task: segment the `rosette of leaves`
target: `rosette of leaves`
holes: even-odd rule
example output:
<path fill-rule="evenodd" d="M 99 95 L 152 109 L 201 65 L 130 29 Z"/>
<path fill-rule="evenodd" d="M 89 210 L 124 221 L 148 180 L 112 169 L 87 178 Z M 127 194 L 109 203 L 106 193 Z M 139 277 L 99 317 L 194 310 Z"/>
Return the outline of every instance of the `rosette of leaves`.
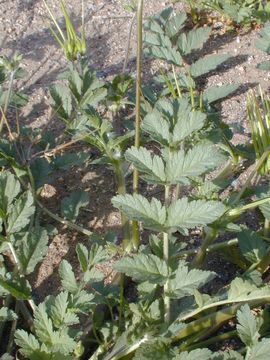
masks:
<path fill-rule="evenodd" d="M 196 81 L 214 70 L 230 58 L 229 54 L 217 54 L 204 56 L 194 61 L 194 52 L 200 50 L 207 41 L 211 32 L 211 27 L 201 27 L 195 28 L 189 31 L 184 30 L 187 17 L 185 13 L 181 13 L 175 14 L 172 8 L 167 8 L 158 15 L 151 18 L 146 22 L 145 27 L 146 32 L 144 39 L 146 55 L 163 60 L 172 65 L 173 71 L 166 74 L 159 75 L 155 78 L 158 83 L 165 87 L 163 94 L 170 92 L 177 97 L 183 93 L 188 93 L 192 103 L 196 100 L 196 107 L 201 101 L 208 105 L 227 96 L 235 91 L 239 86 L 235 84 L 223 85 L 219 87 L 215 86 L 206 90 L 202 94 L 201 100 L 198 92 L 196 95 Z M 179 71 L 175 71 L 174 67 L 178 67 Z"/>

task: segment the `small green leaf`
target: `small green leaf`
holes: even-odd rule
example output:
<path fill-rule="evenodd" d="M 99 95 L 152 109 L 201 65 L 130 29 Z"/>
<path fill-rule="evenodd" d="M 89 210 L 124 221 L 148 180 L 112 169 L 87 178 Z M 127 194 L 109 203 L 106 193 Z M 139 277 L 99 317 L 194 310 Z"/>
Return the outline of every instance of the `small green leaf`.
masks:
<path fill-rule="evenodd" d="M 157 155 L 153 155 L 150 151 L 143 147 L 141 147 L 138 149 L 133 146 L 126 151 L 125 156 L 128 161 L 132 162 L 139 171 L 143 173 L 143 177 L 146 181 L 156 183 L 165 183 L 166 179 L 163 160 Z"/>
<path fill-rule="evenodd" d="M 24 228 L 30 221 L 30 217 L 34 214 L 35 210 L 34 204 L 34 200 L 31 192 L 29 191 L 28 191 L 24 193 L 15 201 L 15 203 L 9 207 L 9 211 L 7 231 L 10 234 L 18 232 Z"/>
<path fill-rule="evenodd" d="M 50 309 L 50 315 L 53 320 L 53 325 L 58 328 L 60 328 L 64 325 L 68 326 L 76 324 L 80 321 L 79 320 L 75 313 L 68 309 L 69 304 L 68 297 L 68 292 L 60 292 L 54 299 L 52 302 Z"/>
<path fill-rule="evenodd" d="M 89 201 L 89 194 L 83 191 L 78 191 L 76 192 L 72 192 L 69 197 L 63 199 L 61 203 L 61 212 L 64 217 L 72 221 L 75 221 L 79 214 L 80 207 L 84 207 L 88 205 Z"/>
<path fill-rule="evenodd" d="M 230 55 L 224 54 L 218 54 L 214 55 L 211 55 L 201 58 L 191 65 L 190 69 L 192 77 L 196 78 L 206 74 L 211 71 L 214 70 L 221 64 L 230 58 Z"/>
<path fill-rule="evenodd" d="M 55 331 L 54 333 L 52 321 L 49 317 L 47 313 L 45 304 L 41 302 L 36 308 L 34 315 L 34 320 L 35 332 L 38 338 L 44 343 L 48 346 L 52 346 L 52 345 L 54 341 Z"/>
<path fill-rule="evenodd" d="M 206 27 L 202 28 L 199 28 L 191 30 L 187 35 L 183 33 L 179 36 L 177 44 L 181 54 L 186 55 L 190 54 L 192 50 L 198 49 L 202 47 L 204 43 L 208 40 L 209 35 L 211 31 L 211 27 Z"/>
<path fill-rule="evenodd" d="M 51 88 L 50 93 L 52 98 L 54 102 L 53 106 L 55 110 L 64 120 L 68 120 L 70 117 L 72 110 L 72 99 L 70 91 L 66 86 L 59 84 L 58 84 Z"/>
<path fill-rule="evenodd" d="M 82 271 L 85 272 L 87 271 L 88 267 L 89 260 L 89 256 L 87 248 L 82 244 L 78 244 L 76 247 L 76 250 L 77 256 L 79 260 Z"/>
<path fill-rule="evenodd" d="M 135 280 L 141 282 L 147 281 L 151 283 L 157 283 L 161 285 L 165 282 L 168 276 L 168 270 L 167 266 L 165 262 L 154 255 L 145 255 L 141 253 L 134 256 L 133 258 L 129 257 L 124 257 L 119 261 L 115 263 L 113 267 L 118 271 L 127 275 L 131 277 Z"/>
<path fill-rule="evenodd" d="M 194 269 L 189 271 L 187 266 L 180 264 L 173 278 L 170 282 L 170 297 L 179 299 L 189 295 L 193 295 L 195 290 L 201 287 L 210 281 L 215 277 L 215 273 L 209 271 L 205 271 Z"/>
<path fill-rule="evenodd" d="M 171 360 L 209 360 L 211 357 L 212 352 L 210 350 L 206 349 L 197 349 L 190 352 L 185 351 L 180 353 L 180 354 L 176 356 Z"/>
<path fill-rule="evenodd" d="M 120 195 L 116 196 L 111 200 L 114 206 L 122 211 L 131 219 L 144 222 L 145 229 L 146 228 L 159 231 L 162 227 L 165 222 L 166 218 L 166 209 L 162 205 L 160 201 L 154 198 L 150 202 L 140 194 L 136 194 L 132 195 L 126 194 L 128 195 Z"/>
<path fill-rule="evenodd" d="M 3 278 L 0 274 L 0 286 L 6 290 L 8 292 L 14 297 L 19 300 L 26 300 L 31 299 L 31 288 L 29 283 L 24 277 L 20 277 L 15 275 L 7 274 L 7 278 Z"/>
<path fill-rule="evenodd" d="M 92 268 L 92 269 L 85 272 L 84 277 L 84 281 L 87 283 L 94 283 L 102 281 L 104 278 L 104 274 L 99 270 L 95 268 Z"/>
<path fill-rule="evenodd" d="M 193 111 L 189 113 L 187 117 L 186 113 L 180 114 L 179 114 L 178 118 L 173 130 L 172 138 L 172 142 L 176 145 L 180 142 L 182 141 L 193 133 L 199 130 L 204 126 L 206 119 L 206 114 L 203 113 L 199 111 Z"/>
<path fill-rule="evenodd" d="M 15 342 L 20 348 L 20 353 L 21 353 L 26 357 L 30 358 L 31 359 L 33 354 L 38 350 L 40 349 L 40 345 L 38 341 L 34 335 L 30 334 L 23 330 L 17 330 L 15 333 Z"/>
<path fill-rule="evenodd" d="M 236 327 L 237 329 L 238 334 L 240 338 L 245 345 L 250 347 L 257 344 L 260 337 L 258 324 L 248 305 L 244 304 L 237 313 L 237 319 L 238 323 Z"/>
<path fill-rule="evenodd" d="M 266 338 L 252 347 L 248 357 L 246 360 L 269 360 L 269 359 L 270 339 L 266 339 Z"/>
<path fill-rule="evenodd" d="M 16 313 L 15 313 L 10 309 L 6 307 L 1 307 L 0 310 L 0 322 L 5 321 L 12 321 L 16 319 L 17 319 L 17 317 Z"/>
<path fill-rule="evenodd" d="M 48 249 L 47 245 L 49 239 L 46 230 L 39 227 L 34 229 L 34 230 L 30 232 L 25 234 L 19 243 L 17 254 L 19 259 L 20 265 L 24 273 L 28 275 L 33 272 L 35 267 L 43 258 L 46 254 Z"/>
<path fill-rule="evenodd" d="M 182 198 L 172 203 L 168 209 L 168 217 L 166 223 L 166 227 L 176 229 L 174 230 L 187 228 L 190 229 L 194 228 L 197 226 L 202 225 L 206 225 L 211 223 L 218 219 L 226 210 L 225 206 L 220 202 L 216 201 L 212 201 L 198 200 L 188 202 L 188 198 Z"/>
<path fill-rule="evenodd" d="M 5 216 L 9 207 L 15 198 L 19 193 L 21 189 L 19 181 L 18 181 L 12 173 L 5 171 L 0 173 L 0 207 L 2 215 L 3 216 Z"/>
<path fill-rule="evenodd" d="M 61 282 L 64 289 L 72 293 L 72 294 L 76 294 L 77 293 L 79 288 L 71 265 L 65 260 L 63 260 L 60 265 L 59 269 L 59 273 L 61 278 Z"/>
<path fill-rule="evenodd" d="M 161 114 L 156 110 L 152 112 L 147 114 L 143 120 L 142 125 L 142 130 L 147 133 L 155 140 L 161 144 L 165 145 L 169 145 L 170 143 L 170 133 L 169 124 L 166 120 L 162 118 Z"/>
<path fill-rule="evenodd" d="M 245 258 L 251 263 L 258 263 L 266 254 L 268 250 L 268 247 L 264 240 L 256 233 L 252 231 L 244 230 L 238 234 L 239 246 L 242 253 Z"/>
<path fill-rule="evenodd" d="M 203 101 L 207 103 L 208 104 L 210 104 L 221 99 L 223 99 L 229 95 L 235 92 L 239 87 L 239 85 L 237 84 L 227 84 L 229 85 L 214 86 L 210 86 L 212 87 L 206 89 L 203 93 Z"/>

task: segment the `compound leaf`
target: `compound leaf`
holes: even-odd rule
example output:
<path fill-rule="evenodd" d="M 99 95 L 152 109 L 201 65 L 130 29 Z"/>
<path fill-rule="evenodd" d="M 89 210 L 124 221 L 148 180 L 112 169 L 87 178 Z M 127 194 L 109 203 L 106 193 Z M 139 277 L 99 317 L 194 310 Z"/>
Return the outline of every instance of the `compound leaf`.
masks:
<path fill-rule="evenodd" d="M 147 281 L 153 283 L 163 284 L 166 280 L 168 276 L 168 269 L 166 263 L 160 259 L 156 256 L 152 254 L 148 255 L 142 254 L 135 255 L 133 258 L 129 257 L 125 257 L 120 260 L 114 264 L 114 268 L 119 272 L 124 273 L 128 276 L 132 277 L 134 280 L 142 282 Z"/>

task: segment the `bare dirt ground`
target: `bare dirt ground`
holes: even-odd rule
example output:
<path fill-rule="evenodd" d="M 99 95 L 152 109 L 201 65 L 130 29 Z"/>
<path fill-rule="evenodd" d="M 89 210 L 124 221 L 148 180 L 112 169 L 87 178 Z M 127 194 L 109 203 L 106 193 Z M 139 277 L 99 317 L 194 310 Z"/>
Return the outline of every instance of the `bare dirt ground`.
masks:
<path fill-rule="evenodd" d="M 30 97 L 29 104 L 20 115 L 20 121 L 35 127 L 44 125 L 48 120 L 50 101 L 48 89 L 53 83 L 59 73 L 66 65 L 62 52 L 50 32 L 45 10 L 41 0 L 0 0 L 0 53 L 11 54 L 17 51 L 24 56 L 23 65 L 28 72 L 28 78 L 20 85 Z M 265 59 L 265 54 L 255 48 L 254 42 L 258 36 L 258 31 L 224 32 L 224 24 L 220 23 L 204 49 L 203 53 L 229 53 L 233 58 L 207 79 L 207 84 L 225 84 L 236 82 L 242 84 L 238 93 L 223 102 L 220 109 L 223 117 L 235 130 L 234 141 L 237 143 L 247 141 L 248 137 L 245 107 L 246 90 L 251 87 L 255 87 L 260 83 L 264 89 L 268 89 L 270 82 L 270 74 L 256 69 L 256 65 Z M 86 32 L 88 40 L 88 46 L 87 57 L 94 68 L 107 80 L 121 71 L 125 56 L 129 27 L 132 20 L 132 15 L 124 10 L 119 0 L 89 0 L 85 2 L 86 12 Z M 66 172 L 61 173 L 54 179 L 52 197 L 46 201 L 48 207 L 57 212 L 59 208 L 59 200 L 67 195 L 68 191 L 80 188 L 88 191 L 90 195 L 90 203 L 88 208 L 82 212 L 79 222 L 94 231 L 100 233 L 104 233 L 109 230 L 118 230 L 119 214 L 110 206 L 110 199 L 114 194 L 114 183 L 113 176 L 104 169 L 89 166 L 87 169 L 79 169 L 71 176 Z M 32 279 L 38 300 L 56 289 L 57 269 L 60 262 L 64 257 L 76 265 L 75 254 L 75 247 L 80 238 L 78 234 L 61 227 L 57 236 L 52 237 L 47 256 Z M 145 9 L 145 17 L 160 11 L 166 6 L 171 5 L 171 1 L 151 0 L 146 0 Z M 80 20 L 81 0 L 67 1 L 68 7 L 79 26 Z M 135 27 L 132 33 L 130 56 L 127 69 L 133 74 L 135 70 Z M 146 82 L 149 74 L 156 70 L 156 64 L 145 59 L 144 71 Z M 51 0 L 52 8 L 60 15 L 57 1 Z M 57 132 L 62 126 L 54 121 L 51 126 Z M 239 125 L 243 125 L 244 129 L 242 133 L 238 133 Z M 183 4 L 176 4 L 174 8 L 183 9 Z"/>

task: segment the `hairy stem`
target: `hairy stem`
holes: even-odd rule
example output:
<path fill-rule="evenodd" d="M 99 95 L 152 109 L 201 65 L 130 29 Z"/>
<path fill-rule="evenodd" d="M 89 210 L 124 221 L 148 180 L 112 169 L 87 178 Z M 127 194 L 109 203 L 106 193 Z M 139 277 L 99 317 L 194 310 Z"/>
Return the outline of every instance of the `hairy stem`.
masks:
<path fill-rule="evenodd" d="M 207 250 L 211 244 L 216 238 L 217 236 L 217 231 L 211 228 L 207 227 L 204 230 L 205 236 L 203 240 L 203 242 L 196 255 L 194 259 L 193 258 L 192 266 L 197 268 L 201 267 L 204 261 L 206 256 Z"/>
<path fill-rule="evenodd" d="M 117 183 L 117 190 L 118 194 L 122 195 L 126 194 L 125 176 L 124 175 L 122 163 L 120 161 L 116 161 L 114 165 L 114 169 Z M 131 251 L 132 249 L 132 245 L 130 239 L 130 227 L 129 220 L 121 211 L 121 222 L 123 234 L 123 242 L 122 240 L 123 248 L 127 251 Z"/>
<path fill-rule="evenodd" d="M 170 322 L 170 296 L 166 295 L 169 291 L 170 286 L 169 282 L 169 278 L 164 285 L 164 310 L 165 314 L 164 319 L 167 324 L 171 323 Z M 170 256 L 169 251 L 169 233 L 164 231 L 163 236 L 163 257 L 167 265 L 168 271 L 169 274 L 169 260 Z M 170 186 L 166 184 L 165 189 L 165 206 L 168 207 L 169 203 L 170 190 Z"/>
<path fill-rule="evenodd" d="M 140 144 L 140 129 L 141 115 L 140 111 L 141 105 L 141 94 L 142 72 L 142 32 L 143 10 L 143 0 L 138 0 L 137 11 L 137 69 L 136 92 L 136 106 L 135 129 L 135 147 L 139 148 Z M 133 247 L 136 251 L 138 248 L 140 243 L 139 230 L 139 226 L 137 221 L 133 221 L 132 226 Z M 133 192 L 138 194 L 139 177 L 139 173 L 137 169 L 134 169 L 133 178 Z"/>

